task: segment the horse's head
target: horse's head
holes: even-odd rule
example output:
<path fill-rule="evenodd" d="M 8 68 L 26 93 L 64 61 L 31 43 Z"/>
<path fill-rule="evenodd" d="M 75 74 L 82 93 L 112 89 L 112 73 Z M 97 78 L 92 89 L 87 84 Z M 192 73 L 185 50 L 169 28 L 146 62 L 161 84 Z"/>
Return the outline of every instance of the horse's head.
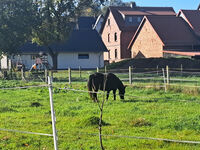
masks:
<path fill-rule="evenodd" d="M 119 89 L 119 94 L 121 99 L 124 99 L 125 90 L 126 86 L 124 86 Z"/>

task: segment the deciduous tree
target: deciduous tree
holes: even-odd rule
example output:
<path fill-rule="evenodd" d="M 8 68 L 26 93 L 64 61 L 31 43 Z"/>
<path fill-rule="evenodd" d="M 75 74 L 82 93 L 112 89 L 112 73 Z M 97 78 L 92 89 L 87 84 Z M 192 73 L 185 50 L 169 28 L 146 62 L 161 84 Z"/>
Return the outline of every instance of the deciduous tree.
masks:
<path fill-rule="evenodd" d="M 27 41 L 31 39 L 32 29 L 36 27 L 37 25 L 37 8 L 32 1 L 33 0 L 0 0 L 0 53 L 9 54 L 17 53 L 17 48 L 23 44 Z"/>

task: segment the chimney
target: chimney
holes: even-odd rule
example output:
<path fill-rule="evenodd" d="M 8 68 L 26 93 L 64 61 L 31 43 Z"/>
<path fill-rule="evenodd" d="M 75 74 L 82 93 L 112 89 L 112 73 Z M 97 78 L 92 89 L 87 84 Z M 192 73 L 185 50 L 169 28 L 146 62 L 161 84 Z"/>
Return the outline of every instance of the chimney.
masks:
<path fill-rule="evenodd" d="M 136 3 L 134 2 L 130 2 L 130 7 L 132 8 L 136 7 Z"/>

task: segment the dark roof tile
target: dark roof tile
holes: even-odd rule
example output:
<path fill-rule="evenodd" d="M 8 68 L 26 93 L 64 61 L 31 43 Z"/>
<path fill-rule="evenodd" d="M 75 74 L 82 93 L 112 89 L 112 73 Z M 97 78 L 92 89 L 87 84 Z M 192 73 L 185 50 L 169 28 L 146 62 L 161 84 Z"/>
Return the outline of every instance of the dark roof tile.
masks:
<path fill-rule="evenodd" d="M 179 13 L 180 16 L 181 12 L 184 16 L 189 25 L 190 25 L 195 32 L 196 34 L 200 36 L 200 11 L 198 10 L 180 10 Z"/>
<path fill-rule="evenodd" d="M 50 46 L 52 49 L 58 52 L 100 52 L 107 51 L 107 49 L 102 40 L 100 36 L 96 30 L 74 30 L 71 34 L 68 41 L 63 42 L 54 44 Z"/>
<path fill-rule="evenodd" d="M 78 29 L 92 29 L 95 24 L 96 20 L 94 17 L 81 16 L 83 17 L 79 17 L 78 20 Z"/>
<path fill-rule="evenodd" d="M 41 52 L 46 52 L 47 48 L 48 47 L 38 45 L 38 44 L 30 42 L 28 42 L 26 43 L 19 48 L 18 51 L 20 53 L 30 53 L 39 54 Z"/>
<path fill-rule="evenodd" d="M 174 16 L 146 16 L 141 23 L 134 36 L 129 45 L 129 49 L 130 49 L 140 32 L 142 28 L 145 23 L 145 21 L 149 21 L 155 31 L 165 46 L 189 46 L 200 45 L 200 42 L 196 35 L 194 33 L 189 26 L 184 20 L 183 18 Z"/>
<path fill-rule="evenodd" d="M 165 45 L 196 45 L 200 44 L 200 42 L 195 35 L 186 22 L 181 17 L 169 16 L 148 16 L 145 18 L 147 18 L 162 41 Z"/>
<path fill-rule="evenodd" d="M 131 27 L 130 26 L 126 26 L 125 23 L 124 18 L 123 20 L 122 14 L 127 15 L 138 16 L 155 15 L 171 15 L 175 16 L 176 14 L 173 8 L 171 7 L 136 7 L 130 8 L 132 7 L 126 7 L 110 6 L 107 11 L 106 14 L 106 16 L 100 33 L 102 33 L 103 28 L 105 24 L 107 18 L 110 12 L 112 12 L 113 15 L 118 26 L 120 30 L 124 31 L 130 31 L 131 29 Z M 134 31 L 138 26 L 133 25 L 132 31 Z"/>

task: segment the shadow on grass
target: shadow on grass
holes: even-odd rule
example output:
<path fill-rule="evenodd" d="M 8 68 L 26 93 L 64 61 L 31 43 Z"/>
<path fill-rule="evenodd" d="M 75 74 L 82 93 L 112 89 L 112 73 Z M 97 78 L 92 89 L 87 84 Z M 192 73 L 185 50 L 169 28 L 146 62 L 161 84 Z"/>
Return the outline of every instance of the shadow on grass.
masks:
<path fill-rule="evenodd" d="M 159 100 L 158 99 L 150 100 L 135 100 L 131 99 L 129 100 L 124 100 L 123 103 L 135 103 L 139 102 L 148 103 L 158 102 Z"/>
<path fill-rule="evenodd" d="M 200 101 L 198 100 L 191 100 L 193 99 L 189 100 L 182 100 L 178 99 L 164 98 L 154 98 L 156 99 L 148 100 L 142 100 L 132 99 L 121 101 L 124 103 L 135 103 L 140 102 L 147 103 L 162 102 L 166 102 L 164 103 L 169 102 L 181 102 L 196 103 L 200 103 Z"/>

